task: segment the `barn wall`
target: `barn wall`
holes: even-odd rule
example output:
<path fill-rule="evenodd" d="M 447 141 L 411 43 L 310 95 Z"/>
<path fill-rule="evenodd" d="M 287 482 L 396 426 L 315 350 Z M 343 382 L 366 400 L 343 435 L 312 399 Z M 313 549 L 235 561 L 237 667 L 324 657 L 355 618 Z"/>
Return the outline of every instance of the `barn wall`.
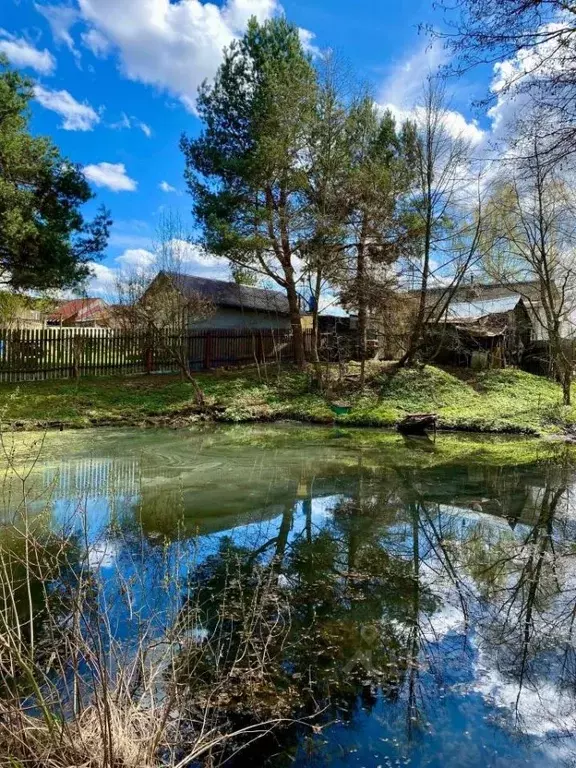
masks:
<path fill-rule="evenodd" d="M 274 313 L 256 312 L 248 310 L 220 307 L 218 307 L 215 313 L 210 317 L 200 322 L 191 322 L 189 327 L 194 330 L 217 329 L 290 329 L 290 321 L 288 317 L 278 315 Z"/>

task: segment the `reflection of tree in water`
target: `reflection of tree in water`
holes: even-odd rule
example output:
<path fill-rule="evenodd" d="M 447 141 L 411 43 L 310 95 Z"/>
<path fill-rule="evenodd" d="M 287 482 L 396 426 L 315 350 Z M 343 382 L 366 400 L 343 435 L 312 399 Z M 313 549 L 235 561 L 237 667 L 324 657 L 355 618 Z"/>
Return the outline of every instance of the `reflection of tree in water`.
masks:
<path fill-rule="evenodd" d="M 167 578 L 175 561 L 190 557 L 201 520 L 204 532 L 221 531 L 232 520 L 261 523 L 243 538 L 239 528 L 220 540 L 220 547 L 192 573 L 180 619 L 194 635 L 201 627 L 213 642 L 213 650 L 190 643 L 180 672 L 183 686 L 190 680 L 191 715 L 198 696 L 213 697 L 213 708 L 236 725 L 276 717 L 321 715 L 310 724 L 352 719 L 360 707 L 369 712 L 377 701 L 389 707 L 385 711 L 412 741 L 432 721 L 438 722 L 442 692 L 450 682 L 452 668 L 462 664 L 473 670 L 476 656 L 517 687 L 516 709 L 520 726 L 523 691 L 548 687 L 574 698 L 576 658 L 572 638 L 576 606 L 576 581 L 573 576 L 574 525 L 566 515 L 568 474 L 556 465 L 528 468 L 434 464 L 427 467 L 380 466 L 361 462 L 296 468 L 278 485 L 259 484 L 248 498 L 233 488 L 223 502 L 177 485 L 145 488 L 139 499 L 120 505 L 106 534 L 115 541 L 120 569 L 128 559 L 140 574 L 147 603 L 161 593 L 153 587 Z M 450 612 L 460 617 L 447 643 L 444 622 Z M 329 511 L 316 517 L 322 498 L 332 498 Z M 283 734 L 283 747 L 298 735 L 298 729 Z M 147 546 L 142 545 L 141 532 L 147 533 Z"/>
<path fill-rule="evenodd" d="M 545 467 L 457 466 L 389 467 L 384 472 L 363 466 L 361 459 L 334 474 L 325 467 L 318 478 L 308 466 L 299 483 L 295 476 L 265 510 L 265 517 L 282 512 L 269 535 L 260 535 L 252 546 L 235 533 L 202 565 L 192 581 L 192 597 L 186 602 L 189 624 L 219 635 L 218 665 L 204 653 L 202 675 L 208 691 L 213 670 L 229 673 L 225 700 L 234 718 L 262 717 L 323 711 L 323 721 L 350 718 L 359 706 L 370 709 L 379 698 L 394 706 L 394 716 L 404 722 L 409 740 L 438 715 L 438 700 L 454 665 L 474 666 L 477 642 L 481 645 L 482 661 L 518 687 L 516 710 L 521 711 L 522 690 L 553 682 L 558 691 L 574 696 L 576 660 L 572 640 L 576 596 L 570 590 L 573 526 L 565 518 L 567 475 L 558 464 Z M 169 537 L 191 534 L 189 522 L 180 528 L 187 505 L 177 488 L 169 494 L 145 495 L 139 512 L 144 528 Z M 329 516 L 314 518 L 314 504 L 319 495 L 339 497 Z M 459 614 L 461 620 L 445 643 L 444 610 Z M 255 631 L 259 639 L 246 656 L 245 637 Z M 258 495 L 247 504 L 261 504 Z M 227 621 L 221 620 L 223 602 Z M 470 641 L 469 627 L 476 629 Z"/>
<path fill-rule="evenodd" d="M 71 600 L 68 585 L 75 580 L 75 572 L 81 550 L 76 536 L 56 535 L 46 524 L 46 519 L 40 516 L 27 523 L 23 519 L 13 520 L 13 527 L 2 527 L 0 538 L 0 649 L 0 691 L 14 687 L 20 693 L 30 693 L 29 662 L 40 663 L 47 674 L 51 673 L 52 648 L 65 631 L 65 622 L 70 610 Z M 15 662 L 9 646 L 15 642 L 22 646 Z"/>
<path fill-rule="evenodd" d="M 539 719 L 543 722 L 555 722 L 559 730 L 576 727 L 576 721 L 573 699 L 576 688 L 574 625 L 576 614 L 575 547 L 576 523 L 570 516 L 571 511 L 567 489 L 568 477 L 559 473 L 557 468 L 550 468 L 534 501 L 536 515 L 533 524 L 514 527 L 514 535 L 504 530 L 489 546 L 480 546 L 477 538 L 483 534 L 472 530 L 463 544 L 463 566 L 467 566 L 485 602 L 485 611 L 478 624 L 483 662 L 486 666 L 493 665 L 504 682 L 514 685 L 513 707 L 517 726 L 523 728 L 525 718 Z M 568 703 L 563 710 L 562 700 Z"/>
<path fill-rule="evenodd" d="M 354 498 L 343 498 L 334 508 L 331 519 L 319 526 L 313 521 L 312 504 L 304 501 L 302 531 L 289 535 L 294 522 L 294 508 L 286 507 L 275 537 L 254 551 L 225 538 L 216 554 L 208 558 L 195 576 L 193 596 L 187 603 L 186 620 L 205 629 L 219 656 L 192 650 L 186 661 L 186 675 L 204 680 L 206 695 L 213 685 L 216 669 L 220 680 L 224 669 L 228 676 L 225 691 L 214 703 L 228 705 L 228 714 L 242 718 L 258 712 L 261 718 L 288 714 L 302 716 L 322 712 L 324 721 L 351 717 L 359 704 L 370 709 L 380 694 L 391 702 L 398 702 L 405 682 L 410 689 L 407 716 L 410 731 L 418 718 L 417 699 L 421 615 L 432 615 L 439 604 L 420 575 L 419 542 L 415 536 L 415 558 L 406 557 L 400 542 L 406 537 L 401 530 L 403 510 L 399 505 L 396 484 L 361 481 Z M 262 676 L 260 690 L 255 685 L 255 670 Z M 271 625 L 280 628 L 270 635 Z M 247 649 L 245 639 L 252 638 Z"/>

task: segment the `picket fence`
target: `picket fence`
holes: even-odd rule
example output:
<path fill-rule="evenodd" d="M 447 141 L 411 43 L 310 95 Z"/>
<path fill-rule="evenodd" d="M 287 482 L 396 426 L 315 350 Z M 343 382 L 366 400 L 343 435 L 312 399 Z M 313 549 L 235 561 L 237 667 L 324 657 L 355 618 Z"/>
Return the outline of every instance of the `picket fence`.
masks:
<path fill-rule="evenodd" d="M 169 372 L 177 370 L 176 358 L 186 359 L 192 371 L 227 366 L 235 366 L 266 361 L 290 362 L 295 358 L 291 330 L 212 330 L 181 332 L 172 330 L 132 332 L 111 329 L 99 335 L 86 334 L 83 329 L 63 333 L 61 328 L 41 329 L 0 330 L 0 382 L 11 382 L 120 374 Z M 311 341 L 307 333 L 307 345 Z"/>

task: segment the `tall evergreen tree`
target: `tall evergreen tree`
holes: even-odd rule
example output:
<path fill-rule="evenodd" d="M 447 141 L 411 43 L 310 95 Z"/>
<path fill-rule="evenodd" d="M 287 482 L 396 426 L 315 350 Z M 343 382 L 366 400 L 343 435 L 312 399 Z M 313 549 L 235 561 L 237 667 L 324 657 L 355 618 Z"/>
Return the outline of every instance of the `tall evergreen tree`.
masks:
<path fill-rule="evenodd" d="M 387 110 L 383 115 L 368 95 L 354 103 L 349 111 L 347 130 L 349 138 L 349 171 L 345 194 L 348 204 L 348 234 L 346 244 L 348 255 L 348 271 L 345 277 L 343 295 L 347 305 L 355 308 L 358 314 L 359 357 L 364 362 L 367 352 L 367 327 L 370 312 L 379 310 L 391 288 L 391 267 L 407 249 L 413 236 L 411 217 L 406 213 L 405 198 L 413 182 L 414 170 L 412 161 L 416 140 L 415 127 L 407 122 L 398 129 L 392 114 Z"/>
<path fill-rule="evenodd" d="M 304 365 L 305 355 L 298 294 L 299 273 L 315 232 L 307 197 L 308 175 L 307 137 L 315 106 L 316 74 L 309 58 L 303 50 L 297 28 L 280 17 L 261 24 L 252 19 L 243 38 L 231 44 L 212 84 L 204 83 L 199 92 L 198 113 L 205 126 L 198 138 L 183 137 L 180 144 L 186 159 L 186 180 L 194 200 L 193 211 L 202 229 L 205 247 L 211 252 L 273 280 L 286 291 L 289 304 L 296 362 Z"/>
<path fill-rule="evenodd" d="M 111 222 L 108 211 L 102 208 L 92 222 L 85 222 L 80 207 L 94 197 L 79 167 L 64 158 L 48 138 L 31 136 L 29 129 L 29 103 L 32 97 L 31 82 L 9 68 L 5 60 L 0 57 L 0 282 L 16 289 L 43 289 L 69 287 L 79 283 L 89 275 L 89 262 L 100 257 L 106 246 Z"/>

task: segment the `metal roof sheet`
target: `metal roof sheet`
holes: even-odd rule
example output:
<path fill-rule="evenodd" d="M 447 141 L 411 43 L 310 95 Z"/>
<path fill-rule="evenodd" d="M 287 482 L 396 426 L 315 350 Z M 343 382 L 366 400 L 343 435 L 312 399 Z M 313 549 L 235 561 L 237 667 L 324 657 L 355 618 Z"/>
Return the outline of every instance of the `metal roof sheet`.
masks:
<path fill-rule="evenodd" d="M 464 302 L 457 302 L 450 305 L 448 309 L 447 315 L 449 319 L 471 319 L 480 318 L 489 315 L 503 313 L 513 310 L 521 300 L 521 297 L 517 295 L 512 295 L 500 298 L 483 300 L 479 298 L 472 301 Z"/>

